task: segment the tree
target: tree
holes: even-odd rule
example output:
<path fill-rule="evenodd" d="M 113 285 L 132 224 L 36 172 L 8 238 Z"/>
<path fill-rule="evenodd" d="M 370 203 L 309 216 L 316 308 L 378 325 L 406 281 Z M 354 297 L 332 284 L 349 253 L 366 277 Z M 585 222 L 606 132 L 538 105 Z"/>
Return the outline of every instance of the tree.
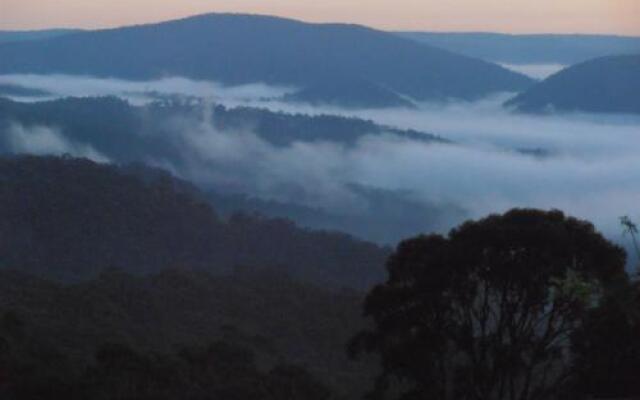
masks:
<path fill-rule="evenodd" d="M 365 315 L 373 318 L 374 328 L 357 335 L 350 344 L 351 354 L 376 353 L 381 357 L 383 372 L 379 377 L 373 394 L 381 396 L 393 387 L 406 399 L 422 398 L 443 399 L 513 399 L 523 400 L 544 399 L 560 392 L 573 373 L 568 345 L 571 333 L 578 327 L 589 309 L 595 306 L 614 278 L 624 275 L 625 252 L 602 237 L 590 223 L 565 216 L 562 212 L 515 209 L 503 215 L 493 215 L 478 221 L 470 221 L 451 231 L 447 237 L 436 235 L 421 236 L 402 242 L 387 262 L 388 280 L 371 291 L 365 300 Z"/>
<path fill-rule="evenodd" d="M 632 245 L 635 251 L 635 255 L 638 260 L 640 260 L 640 246 L 638 242 L 638 227 L 628 216 L 624 216 L 619 219 L 624 231 L 624 234 L 628 234 L 631 238 Z M 640 266 L 636 272 L 639 278 L 640 276 Z"/>
<path fill-rule="evenodd" d="M 575 355 L 574 365 L 577 372 L 575 379 L 575 392 L 582 396 L 591 395 L 597 398 L 640 398 L 640 381 L 637 376 L 640 369 L 640 284 L 622 280 L 615 289 L 609 292 L 598 307 L 593 309 L 583 325 L 572 335 L 572 348 Z"/>

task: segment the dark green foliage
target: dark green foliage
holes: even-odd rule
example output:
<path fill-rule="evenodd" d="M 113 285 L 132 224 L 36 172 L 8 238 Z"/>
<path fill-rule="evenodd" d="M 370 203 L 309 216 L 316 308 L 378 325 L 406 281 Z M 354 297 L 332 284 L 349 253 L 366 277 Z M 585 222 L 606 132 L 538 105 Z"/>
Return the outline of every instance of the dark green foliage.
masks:
<path fill-rule="evenodd" d="M 359 316 L 360 294 L 348 291 L 338 292 L 299 283 L 289 278 L 272 273 L 239 272 L 229 277 L 214 277 L 205 273 L 171 270 L 145 277 L 138 277 L 111 269 L 94 281 L 71 285 L 56 284 L 16 272 L 0 271 L 0 359 L 0 394 L 9 387 L 21 393 L 46 385 L 58 385 L 43 399 L 54 398 L 64 385 L 72 385 L 75 392 L 85 393 L 83 399 L 116 399 L 118 394 L 133 399 L 209 399 L 203 393 L 216 394 L 216 398 L 325 399 L 329 397 L 328 387 L 334 388 L 334 393 L 352 397 L 359 395 L 375 371 L 372 365 L 350 363 L 344 352 L 344 344 L 353 331 L 364 328 L 365 322 Z M 25 395 L 16 399 L 33 398 Z"/>
<path fill-rule="evenodd" d="M 257 366 L 251 351 L 233 344 L 217 341 L 207 346 L 189 347 L 172 354 L 152 353 L 142 353 L 122 343 L 106 343 L 97 349 L 94 360 L 77 371 L 66 369 L 61 370 L 44 359 L 25 361 L 17 357 L 5 364 L 6 378 L 0 382 L 0 395 L 7 400 L 178 400 L 236 399 L 241 400 L 295 400 L 299 399 L 324 400 L 335 398 L 331 391 L 303 368 L 280 364 L 265 372 Z"/>
<path fill-rule="evenodd" d="M 183 267 L 227 274 L 237 265 L 277 268 L 298 278 L 335 286 L 366 287 L 380 277 L 387 250 L 342 234 L 310 231 L 298 228 L 291 221 L 239 214 L 228 221 L 219 220 L 210 206 L 198 196 L 184 190 L 182 184 L 168 177 L 151 183 L 146 183 L 118 168 L 78 159 L 57 158 L 19 157 L 0 159 L 0 266 L 28 271 L 44 277 L 67 281 L 87 279 L 97 276 L 104 268 L 117 267 L 132 273 L 142 274 L 157 271 L 167 267 Z"/>
<path fill-rule="evenodd" d="M 574 363 L 578 373 L 574 381 L 576 392 L 581 395 L 592 395 L 598 398 L 640 398 L 640 381 L 637 376 L 640 369 L 640 285 L 623 281 L 617 283 L 615 290 L 608 293 L 602 304 L 591 312 L 585 324 L 572 336 L 573 351 L 577 354 Z"/>
<path fill-rule="evenodd" d="M 565 216 L 559 211 L 513 210 L 503 215 L 493 215 L 478 221 L 465 223 L 445 237 L 436 235 L 419 237 L 402 242 L 388 262 L 389 277 L 387 282 L 374 288 L 366 299 L 365 314 L 374 318 L 376 329 L 359 334 L 352 343 L 353 352 L 374 352 L 382 357 L 383 374 L 378 382 L 379 395 L 395 377 L 405 384 L 402 398 L 477 399 L 544 399 L 560 393 L 573 372 L 567 352 L 570 335 L 581 323 L 608 284 L 624 275 L 625 256 L 623 251 L 603 238 L 590 223 Z"/>
<path fill-rule="evenodd" d="M 278 366 L 267 372 L 260 371 L 255 363 L 253 354 L 245 349 L 223 342 L 216 342 L 205 347 L 186 348 L 174 355 L 148 354 L 141 354 L 126 346 L 115 344 L 108 344 L 99 349 L 96 355 L 96 365 L 88 369 L 77 384 L 85 399 L 135 399 L 200 400 L 215 399 L 260 400 L 264 399 L 283 400 L 307 398 L 313 400 L 328 400 L 331 395 L 330 391 L 302 368 L 286 366 Z"/>
<path fill-rule="evenodd" d="M 604 57 L 592 60 L 568 68 L 552 76 L 507 102 L 506 106 L 525 112 L 580 112 L 625 113 L 636 114 L 640 113 L 640 55 Z"/>
<path fill-rule="evenodd" d="M 106 267 L 122 267 L 132 272 L 144 273 L 164 267 L 189 266 L 193 268 L 228 267 L 231 260 L 225 258 L 226 248 L 224 228 L 210 207 L 172 190 L 170 184 L 148 187 L 136 179 L 119 172 L 113 168 L 78 159 L 33 158 L 0 159 L 0 238 L 0 258 L 5 266 L 34 272 L 42 276 L 65 280 L 81 279 L 94 276 Z"/>
<path fill-rule="evenodd" d="M 400 38 L 393 34 L 353 25 L 335 24 L 310 24 L 278 18 L 251 15 L 209 14 L 164 23 L 105 30 L 76 33 L 44 41 L 0 44 L 0 73 L 59 73 L 113 77 L 141 80 L 172 76 L 211 80 L 231 85 L 260 82 L 304 88 L 344 81 L 364 81 L 419 100 L 456 98 L 473 99 L 494 92 L 522 90 L 532 83 L 530 79 L 487 62 L 462 56 Z M 376 104 L 378 99 L 365 97 L 361 105 Z M 337 101 L 350 96 L 347 92 L 337 92 Z"/>

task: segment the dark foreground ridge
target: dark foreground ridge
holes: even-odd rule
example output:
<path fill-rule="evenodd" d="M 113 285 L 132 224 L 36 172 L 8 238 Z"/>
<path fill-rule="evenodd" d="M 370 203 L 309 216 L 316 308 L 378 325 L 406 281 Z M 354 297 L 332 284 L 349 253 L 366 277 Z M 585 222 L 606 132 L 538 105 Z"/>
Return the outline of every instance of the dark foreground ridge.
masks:
<path fill-rule="evenodd" d="M 199 197 L 182 189 L 180 184 L 168 177 L 152 182 L 145 182 L 122 169 L 81 159 L 46 157 L 0 158 L 0 266 L 33 273 L 42 277 L 64 281 L 76 281 L 94 278 L 106 268 L 120 268 L 132 274 L 148 274 L 167 268 L 184 268 L 208 271 L 215 274 L 229 273 L 237 267 L 252 269 L 273 269 L 300 279 L 332 286 L 366 288 L 383 275 L 382 265 L 388 253 L 385 249 L 343 234 L 305 230 L 285 219 L 268 219 L 260 216 L 236 214 L 227 220 L 220 219 L 211 206 Z"/>
<path fill-rule="evenodd" d="M 376 371 L 372 364 L 349 362 L 343 347 L 352 332 L 365 326 L 360 310 L 361 295 L 354 292 L 335 292 L 315 286 L 302 284 L 284 276 L 271 273 L 237 273 L 232 276 L 214 277 L 206 273 L 182 270 L 169 270 L 144 277 L 134 276 L 118 270 L 105 271 L 97 279 L 74 285 L 63 285 L 16 272 L 0 270 L 0 397 L 11 400 L 42 399 L 118 399 L 199 400 L 222 398 L 290 400 L 301 399 L 324 400 L 337 397 L 354 398 L 362 394 Z"/>

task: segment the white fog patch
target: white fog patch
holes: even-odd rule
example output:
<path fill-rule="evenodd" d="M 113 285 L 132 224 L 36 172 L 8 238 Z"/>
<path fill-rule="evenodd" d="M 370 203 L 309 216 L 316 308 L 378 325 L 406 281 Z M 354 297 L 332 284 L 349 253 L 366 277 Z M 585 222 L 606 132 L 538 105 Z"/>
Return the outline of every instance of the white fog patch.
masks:
<path fill-rule="evenodd" d="M 640 116 L 595 114 L 571 114 L 552 116 L 543 116 L 512 113 L 501 105 L 514 94 L 500 94 L 475 102 L 452 102 L 445 104 L 421 103 L 417 109 L 345 110 L 333 107 L 316 107 L 275 102 L 269 102 L 266 107 L 272 110 L 313 115 L 332 114 L 356 117 L 371 120 L 377 123 L 403 129 L 412 129 L 441 136 L 460 144 L 478 149 L 489 148 L 508 150 L 521 149 L 546 149 L 556 156 L 589 158 L 594 157 L 610 158 L 620 152 L 629 153 L 629 144 L 636 143 L 640 134 Z"/>
<path fill-rule="evenodd" d="M 194 151 L 223 150 L 207 153 L 211 159 L 226 160 L 249 168 L 248 176 L 259 176 L 259 182 L 254 182 L 256 192 L 263 196 L 278 196 L 278 189 L 294 182 L 311 190 L 318 206 L 333 198 L 333 205 L 343 203 L 335 197 L 349 198 L 348 183 L 355 183 L 391 190 L 411 193 L 426 203 L 455 204 L 470 212 L 469 217 L 477 218 L 492 212 L 501 212 L 513 207 L 559 208 L 570 214 L 593 221 L 611 236 L 619 237 L 618 216 L 626 214 L 640 216 L 640 117 L 633 116 L 583 115 L 579 114 L 547 117 L 513 114 L 500 106 L 510 95 L 501 95 L 473 103 L 423 104 L 416 110 L 402 109 L 347 111 L 334 108 L 302 106 L 276 102 L 265 103 L 268 109 L 311 114 L 334 114 L 364 118 L 386 125 L 435 133 L 456 142 L 450 145 L 427 143 L 376 135 L 365 136 L 350 148 L 327 143 L 313 144 L 297 143 L 283 149 L 271 146 L 252 136 L 251 141 L 257 140 L 260 144 L 247 144 L 247 138 L 241 135 L 224 138 L 232 143 L 214 144 L 194 143 Z M 536 157 L 517 152 L 537 149 L 549 154 L 544 157 Z M 296 202 L 303 199 L 284 196 L 287 200 Z M 450 221 L 452 226 L 461 221 Z"/>
<path fill-rule="evenodd" d="M 268 99 L 282 96 L 296 90 L 288 87 L 275 87 L 260 83 L 232 86 L 227 86 L 213 82 L 205 81 L 199 81 L 178 77 L 169 77 L 157 80 L 143 81 L 130 81 L 112 78 L 99 78 L 87 76 L 19 74 L 0 75 L 0 84 L 11 84 L 30 89 L 35 89 L 50 93 L 45 98 L 107 96 L 116 96 L 124 98 L 135 104 L 144 104 L 156 99 L 158 95 L 163 96 L 183 96 L 210 99 L 216 101 L 232 101 L 238 103 Z M 25 100 L 23 96 L 14 98 L 14 100 Z"/>
<path fill-rule="evenodd" d="M 180 149 L 188 166 L 178 174 L 204 185 L 214 183 L 219 186 L 234 187 L 255 196 L 277 200 L 342 211 L 355 210 L 363 205 L 357 195 L 347 187 L 352 175 L 350 158 L 352 153 L 344 145 L 328 142 L 295 142 L 288 146 L 282 147 L 272 145 L 249 130 L 233 131 L 221 131 L 214 128 L 206 117 L 202 121 L 182 120 L 174 120 L 172 128 L 176 147 Z"/>
<path fill-rule="evenodd" d="M 20 124 L 13 123 L 9 126 L 6 136 L 9 148 L 13 153 L 39 155 L 63 155 L 67 154 L 78 157 L 83 157 L 98 162 L 104 163 L 109 162 L 109 159 L 88 145 L 73 143 L 68 140 L 60 133 L 56 130 L 48 127 L 40 126 L 26 127 Z"/>
<path fill-rule="evenodd" d="M 352 147 L 327 142 L 313 143 L 296 142 L 286 147 L 273 146 L 250 132 L 215 131 L 205 120 L 196 125 L 186 121 L 176 125 L 175 132 L 192 163 L 186 176 L 200 182 L 242 182 L 244 189 L 257 196 L 331 209 L 353 210 L 364 206 L 348 186 L 353 183 L 407 193 L 427 203 L 460 205 L 474 218 L 516 207 L 560 208 L 571 214 L 594 221 L 603 229 L 614 236 L 618 233 L 618 216 L 626 214 L 640 213 L 640 124 L 591 122 L 587 119 L 577 119 L 572 122 L 552 119 L 542 119 L 528 128 L 519 117 L 512 117 L 511 135 L 507 135 L 508 126 L 490 126 L 489 122 L 503 124 L 510 120 L 484 118 L 476 121 L 475 130 L 459 121 L 471 116 L 462 114 L 464 108 L 455 107 L 448 120 L 456 129 L 458 144 L 433 144 L 383 135 L 365 135 Z M 552 157 L 538 158 L 506 150 L 507 146 L 551 146 L 555 150 Z M 421 109 L 424 119 L 433 116 L 427 109 Z M 445 126 L 446 112 L 438 123 Z M 452 226 L 462 221 L 450 221 Z"/>
<path fill-rule="evenodd" d="M 381 135 L 364 136 L 353 147 L 328 142 L 314 143 L 297 142 L 285 147 L 272 146 L 249 129 L 233 132 L 214 130 L 207 116 L 199 121 L 176 121 L 174 132 L 176 146 L 183 152 L 184 166 L 172 165 L 167 159 L 153 161 L 199 183 L 214 182 L 237 187 L 250 195 L 333 209 L 340 208 L 354 210 L 366 206 L 349 186 L 354 183 L 387 190 L 400 191 L 427 203 L 449 203 L 467 210 L 472 218 L 517 207 L 559 208 L 570 214 L 593 221 L 612 238 L 621 239 L 617 217 L 627 214 L 639 220 L 640 214 L 640 116 L 571 114 L 544 116 L 513 114 L 501 105 L 514 94 L 497 95 L 475 102 L 421 103 L 417 109 L 351 110 L 295 104 L 274 100 L 288 90 L 259 85 L 231 88 L 209 82 L 198 82 L 180 78 L 169 78 L 149 83 L 74 77 L 46 77 L 15 75 L 0 77 L 0 83 L 12 83 L 56 92 L 62 95 L 118 95 L 132 99 L 132 93 L 147 93 L 142 97 L 149 101 L 148 92 L 190 96 L 229 106 L 245 105 L 265 108 L 270 110 L 313 115 L 330 114 L 368 119 L 383 125 L 432 133 L 454 141 L 450 145 L 427 143 Z M 59 137 L 41 134 L 31 138 L 30 149 L 55 149 L 58 153 L 71 143 L 61 144 Z M 450 227 L 461 222 L 451 220 Z"/>
<path fill-rule="evenodd" d="M 566 65 L 558 64 L 512 64 L 500 63 L 501 66 L 508 69 L 528 76 L 535 79 L 541 80 L 545 79 L 554 74 L 559 72 L 567 67 Z"/>

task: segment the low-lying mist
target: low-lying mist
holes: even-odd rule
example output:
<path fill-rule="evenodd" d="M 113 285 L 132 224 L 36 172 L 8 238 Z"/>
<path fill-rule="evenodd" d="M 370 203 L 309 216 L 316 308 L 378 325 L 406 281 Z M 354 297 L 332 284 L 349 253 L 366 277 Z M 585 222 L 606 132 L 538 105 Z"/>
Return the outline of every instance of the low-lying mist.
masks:
<path fill-rule="evenodd" d="M 86 76 L 52 75 L 13 74 L 11 75 L 0 75 L 0 85 L 13 85 L 24 88 L 35 89 L 42 92 L 42 96 L 6 96 L 17 100 L 30 101 L 52 99 L 62 97 L 115 96 L 126 98 L 133 104 L 143 104 L 157 99 L 162 96 L 176 95 L 200 98 L 207 98 L 218 101 L 226 101 L 241 102 L 278 97 L 293 92 L 293 88 L 270 86 L 258 83 L 231 87 L 207 81 L 198 81 L 177 77 L 170 77 L 153 81 L 129 81 L 113 78 L 109 79 Z"/>
<path fill-rule="evenodd" d="M 501 63 L 500 65 L 515 72 L 521 73 L 535 79 L 542 80 L 554 74 L 559 72 L 568 66 L 560 64 L 511 64 Z"/>
<path fill-rule="evenodd" d="M 422 104 L 416 109 L 346 110 L 330 106 L 322 107 L 289 103 L 276 100 L 290 89 L 255 85 L 234 88 L 177 78 L 141 83 L 91 78 L 51 76 L 0 76 L 0 82 L 47 90 L 52 96 L 118 95 L 139 103 L 154 100 L 157 94 L 190 96 L 229 106 L 252 106 L 293 113 L 342 115 L 368 119 L 385 125 L 437 134 L 454 143 L 431 143 L 384 135 L 370 135 L 361 138 L 352 146 L 331 142 L 295 142 L 286 146 L 274 146 L 248 130 L 232 133 L 214 129 L 207 113 L 196 120 L 175 120 L 172 129 L 175 142 L 187 161 L 179 167 L 161 159 L 149 160 L 203 186 L 209 183 L 236 185 L 250 195 L 350 214 L 366 213 L 367 205 L 357 187 L 371 188 L 401 194 L 407 201 L 400 212 L 409 220 L 414 210 L 406 204 L 451 205 L 465 213 L 451 213 L 444 222 L 403 231 L 404 235 L 426 231 L 445 231 L 465 218 L 481 216 L 515 207 L 558 208 L 578 217 L 589 219 L 614 240 L 623 240 L 618 218 L 622 215 L 640 218 L 640 118 L 629 116 L 571 114 L 551 116 L 517 115 L 503 108 L 502 103 L 510 96 L 505 94 L 470 103 Z M 30 145 L 21 142 L 27 152 Z"/>

